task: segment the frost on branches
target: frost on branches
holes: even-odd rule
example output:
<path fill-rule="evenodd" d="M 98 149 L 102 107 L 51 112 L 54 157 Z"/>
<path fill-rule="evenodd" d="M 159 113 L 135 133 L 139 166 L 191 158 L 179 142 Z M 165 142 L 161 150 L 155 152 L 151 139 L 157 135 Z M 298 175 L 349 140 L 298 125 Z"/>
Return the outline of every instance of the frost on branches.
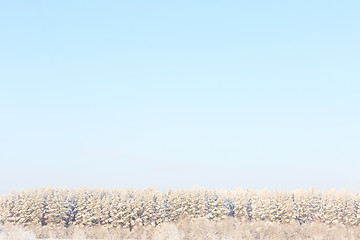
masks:
<path fill-rule="evenodd" d="M 131 229 L 136 226 L 156 226 L 165 222 L 173 223 L 196 218 L 204 218 L 214 221 L 220 221 L 225 218 L 235 218 L 238 222 L 258 221 L 282 223 L 286 224 L 295 222 L 299 224 L 315 222 L 324 223 L 329 225 L 340 224 L 358 226 L 360 222 L 360 198 L 359 193 L 340 192 L 332 191 L 328 192 L 310 191 L 252 191 L 248 190 L 224 191 L 219 191 L 202 189 L 161 192 L 151 188 L 144 190 L 105 190 L 97 189 L 93 190 L 84 188 L 75 190 L 63 189 L 37 189 L 14 193 L 0 197 L 0 224 L 12 223 L 27 226 L 60 226 L 67 227 L 72 225 L 85 227 L 90 226 L 105 226 L 111 228 L 127 228 Z"/>

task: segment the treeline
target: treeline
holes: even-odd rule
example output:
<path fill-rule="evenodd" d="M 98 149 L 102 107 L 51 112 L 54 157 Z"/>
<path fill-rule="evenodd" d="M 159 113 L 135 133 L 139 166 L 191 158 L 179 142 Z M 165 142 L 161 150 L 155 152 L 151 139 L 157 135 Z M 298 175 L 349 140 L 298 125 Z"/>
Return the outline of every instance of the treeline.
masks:
<path fill-rule="evenodd" d="M 71 225 L 86 226 L 96 226 L 101 225 L 111 227 L 132 228 L 136 226 L 155 226 L 164 222 L 176 222 L 193 218 L 201 217 L 216 221 L 230 217 L 236 218 L 239 222 L 256 221 L 265 221 L 285 223 L 296 222 L 300 224 L 304 223 L 315 222 L 330 224 L 360 225 L 360 198 L 359 193 L 339 192 L 334 191 L 322 192 L 314 190 L 305 191 L 301 190 L 292 192 L 284 191 L 253 191 L 249 190 L 221 191 L 201 189 L 160 192 L 154 189 L 138 190 L 94 190 L 82 188 L 83 189 L 37 189 L 13 193 L 0 197 L 0 224 L 11 223 L 26 225 L 54 225 L 67 227 Z"/>

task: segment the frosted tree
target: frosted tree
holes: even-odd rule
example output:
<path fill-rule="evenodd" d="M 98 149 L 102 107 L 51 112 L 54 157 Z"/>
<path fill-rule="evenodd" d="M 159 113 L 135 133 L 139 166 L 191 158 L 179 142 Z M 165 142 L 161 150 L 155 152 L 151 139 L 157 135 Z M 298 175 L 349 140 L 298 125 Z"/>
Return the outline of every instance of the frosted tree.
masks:
<path fill-rule="evenodd" d="M 9 201 L 8 198 L 4 197 L 5 196 L 0 196 L 0 224 L 5 224 L 7 221 L 8 202 Z"/>
<path fill-rule="evenodd" d="M 132 204 L 133 198 L 133 191 L 130 189 L 122 193 L 122 196 L 119 203 L 119 209 L 117 217 L 117 221 L 121 227 L 125 228 L 129 228 L 131 230 L 134 225 L 134 221 L 131 214 L 132 212 L 133 202 Z"/>
<path fill-rule="evenodd" d="M 227 191 L 221 194 L 223 194 L 223 199 L 222 197 L 224 209 L 223 215 L 224 214 L 223 218 L 227 217 L 225 216 L 235 217 L 235 206 L 234 201 L 235 203 L 234 197 L 231 191 Z"/>
<path fill-rule="evenodd" d="M 27 193 L 29 195 L 29 199 L 31 199 L 27 206 L 28 216 L 30 215 L 31 216 L 30 219 L 31 225 L 36 225 L 40 226 L 42 225 L 43 213 L 43 201 L 42 190 L 32 190 Z"/>
<path fill-rule="evenodd" d="M 205 217 L 207 214 L 207 191 L 205 189 L 201 189 L 198 193 L 197 198 L 198 196 L 198 205 L 196 209 L 196 216 L 201 217 Z"/>
<path fill-rule="evenodd" d="M 208 219 L 212 219 L 216 221 L 220 220 L 226 215 L 225 212 L 224 202 L 222 198 L 218 193 L 214 192 L 212 192 L 208 199 L 209 209 Z"/>
<path fill-rule="evenodd" d="M 101 207 L 102 200 L 101 202 L 101 197 L 103 194 L 104 193 L 100 190 L 96 189 L 97 190 L 94 190 L 88 199 L 88 210 L 90 217 L 88 225 L 93 226 L 100 225 L 101 215 Z"/>
<path fill-rule="evenodd" d="M 112 198 L 113 193 L 108 193 L 104 191 L 103 190 L 100 194 L 100 198 L 98 204 L 99 204 L 98 208 L 100 209 L 98 210 L 100 215 L 99 218 L 99 223 L 100 225 L 104 225 L 108 227 L 110 227 L 113 220 L 112 215 L 112 210 L 111 212 L 112 207 L 113 197 Z"/>
<path fill-rule="evenodd" d="M 296 217 L 294 209 L 294 202 L 293 195 L 286 191 L 283 191 L 279 193 L 278 198 L 279 218 L 280 222 L 285 223 L 289 223 L 293 221 Z"/>
<path fill-rule="evenodd" d="M 339 196 L 336 201 L 338 203 L 336 204 L 337 210 L 337 217 L 339 220 L 339 222 L 347 225 L 355 221 L 356 217 L 355 218 L 356 214 L 354 211 L 354 205 L 353 200 L 350 193 L 347 191 L 342 191 L 344 192 L 339 192 Z"/>
<path fill-rule="evenodd" d="M 247 221 L 248 219 L 248 215 L 246 206 L 248 201 L 245 195 L 245 192 L 241 189 L 237 189 L 234 194 L 234 214 L 235 218 L 241 222 Z"/>
<path fill-rule="evenodd" d="M 269 194 L 267 191 L 263 190 L 252 197 L 252 203 L 251 201 L 252 211 L 251 218 L 256 221 L 261 220 L 265 220 L 270 221 L 270 215 L 269 217 L 270 211 L 269 213 L 272 202 L 270 201 Z"/>
<path fill-rule="evenodd" d="M 138 191 L 140 190 L 134 192 L 134 197 L 131 202 L 132 204 L 131 209 L 132 209 L 130 214 L 131 216 L 132 225 L 135 226 L 143 226 L 144 224 L 142 217 L 143 217 L 144 209 L 144 203 L 142 191 Z"/>
<path fill-rule="evenodd" d="M 360 195 L 358 191 L 354 196 L 353 202 L 354 210 L 355 217 L 354 218 L 354 223 L 353 221 L 352 225 L 360 225 Z"/>
<path fill-rule="evenodd" d="M 74 224 L 84 226 L 91 226 L 90 219 L 91 215 L 89 207 L 89 200 L 88 200 L 91 196 L 92 193 L 84 188 L 80 188 L 82 189 L 77 190 L 75 194 L 76 194 L 77 198 L 77 206 L 75 219 Z"/>
<path fill-rule="evenodd" d="M 111 202 L 111 206 L 112 206 L 110 211 L 111 219 L 110 221 L 112 226 L 116 228 L 118 227 L 122 227 L 123 225 L 122 215 L 123 211 L 122 203 L 121 199 L 122 197 L 122 193 L 119 191 L 113 191 L 112 194 Z"/>
<path fill-rule="evenodd" d="M 63 191 L 61 191 L 58 189 L 48 189 L 44 191 L 43 196 L 43 202 L 42 206 L 43 210 L 43 217 L 42 224 L 45 225 L 66 225 L 62 222 L 64 215 L 64 202 L 62 198 Z"/>
<path fill-rule="evenodd" d="M 181 210 L 179 210 L 180 205 L 179 202 L 178 194 L 177 193 L 170 190 L 169 190 L 166 196 L 167 208 L 167 212 L 166 216 L 169 221 L 171 222 L 175 222 L 177 221 Z"/>
<path fill-rule="evenodd" d="M 165 221 L 165 216 L 167 211 L 168 210 L 164 208 L 165 200 L 164 195 L 163 195 L 156 191 L 153 191 L 153 193 L 151 197 L 153 199 L 152 204 L 150 207 L 152 214 L 152 220 L 151 225 L 156 226 L 161 223 Z"/>
<path fill-rule="evenodd" d="M 13 194 L 12 196 L 12 200 L 10 204 L 11 208 L 11 210 L 9 213 L 8 217 L 8 221 L 12 223 L 17 223 L 25 225 L 29 220 L 28 221 L 25 217 L 25 210 L 27 206 L 26 200 L 26 196 L 25 192 L 20 192 L 16 194 Z"/>
<path fill-rule="evenodd" d="M 76 218 L 77 210 L 77 198 L 73 193 L 75 192 L 66 189 L 63 193 L 63 206 L 62 211 L 61 213 L 64 226 L 67 227 L 73 224 L 74 224 Z"/>

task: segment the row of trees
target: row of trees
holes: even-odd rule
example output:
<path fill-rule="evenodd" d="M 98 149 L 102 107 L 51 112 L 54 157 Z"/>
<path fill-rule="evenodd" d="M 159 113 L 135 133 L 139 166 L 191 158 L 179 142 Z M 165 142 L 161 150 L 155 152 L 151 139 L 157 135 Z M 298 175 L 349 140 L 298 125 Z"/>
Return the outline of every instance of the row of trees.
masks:
<path fill-rule="evenodd" d="M 229 217 L 235 217 L 239 222 L 250 221 L 266 221 L 288 223 L 296 221 L 301 224 L 307 222 L 320 222 L 331 224 L 360 225 L 360 198 L 359 193 L 339 192 L 334 191 L 320 192 L 315 190 L 290 192 L 286 191 L 252 191 L 248 190 L 220 191 L 202 189 L 161 192 L 154 189 L 138 190 L 113 190 L 109 191 L 97 189 L 93 190 L 83 188 L 81 189 L 38 189 L 12 193 L 0 198 L 0 223 L 15 223 L 23 225 L 61 225 L 66 227 L 71 225 L 88 226 L 104 225 L 110 227 L 122 227 L 131 229 L 136 225 L 146 226 L 150 225 L 155 226 L 163 222 L 175 222 L 198 217 L 204 217 L 216 221 Z"/>

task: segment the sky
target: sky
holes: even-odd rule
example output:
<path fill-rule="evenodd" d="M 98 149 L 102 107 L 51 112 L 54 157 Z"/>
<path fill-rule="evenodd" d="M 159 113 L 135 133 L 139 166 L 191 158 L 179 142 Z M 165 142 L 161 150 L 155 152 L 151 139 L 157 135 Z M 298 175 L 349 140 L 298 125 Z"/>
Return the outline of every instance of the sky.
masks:
<path fill-rule="evenodd" d="M 136 1 L 0 1 L 0 194 L 39 187 L 140 188 L 154 187 L 160 190 L 175 189 L 188 189 L 195 186 L 216 189 L 294 190 L 299 189 L 343 190 L 360 191 L 360 30 L 360 1 Z"/>

